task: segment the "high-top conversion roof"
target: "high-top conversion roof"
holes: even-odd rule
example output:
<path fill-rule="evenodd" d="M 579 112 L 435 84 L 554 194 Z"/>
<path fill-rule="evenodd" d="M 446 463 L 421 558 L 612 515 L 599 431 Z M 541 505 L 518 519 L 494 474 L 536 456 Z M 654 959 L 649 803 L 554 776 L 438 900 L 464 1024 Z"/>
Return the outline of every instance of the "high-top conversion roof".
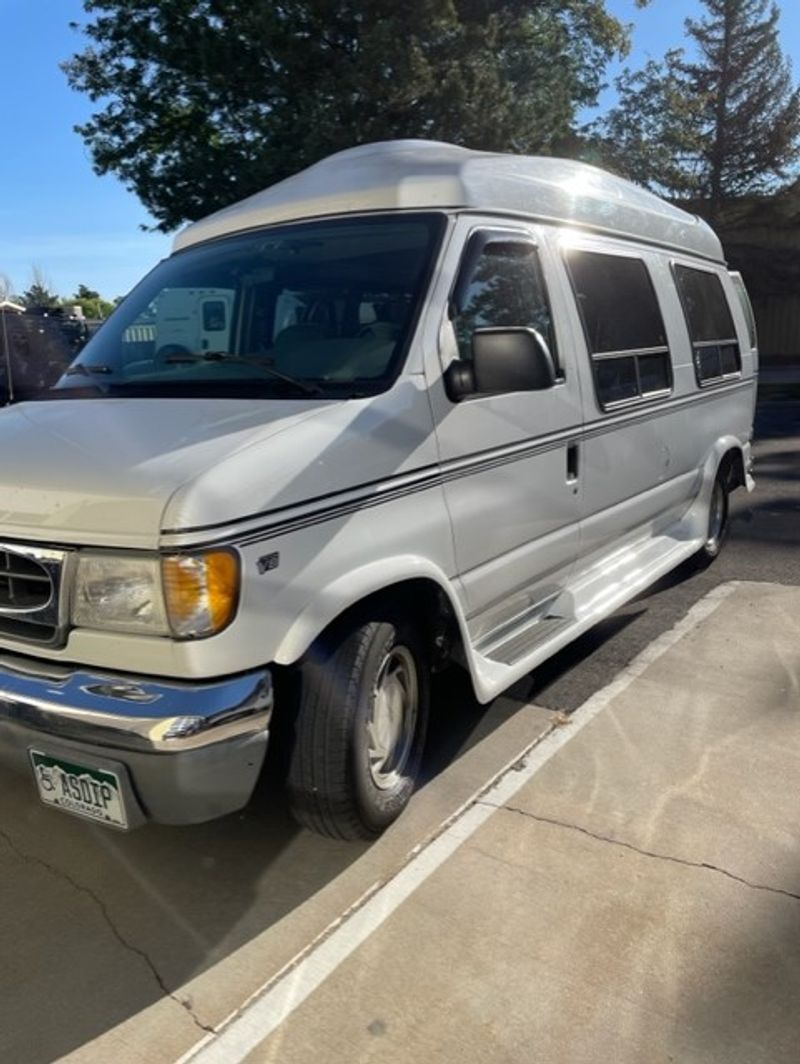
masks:
<path fill-rule="evenodd" d="M 556 220 L 680 249 L 722 262 L 723 254 L 719 240 L 704 222 L 635 185 L 587 164 L 560 159 L 479 152 L 444 143 L 422 140 L 400 140 L 369 144 L 340 152 L 273 186 L 186 227 L 175 239 L 174 250 L 227 234 L 273 224 L 341 214 L 404 209 L 466 209 L 522 215 L 543 220 Z"/>

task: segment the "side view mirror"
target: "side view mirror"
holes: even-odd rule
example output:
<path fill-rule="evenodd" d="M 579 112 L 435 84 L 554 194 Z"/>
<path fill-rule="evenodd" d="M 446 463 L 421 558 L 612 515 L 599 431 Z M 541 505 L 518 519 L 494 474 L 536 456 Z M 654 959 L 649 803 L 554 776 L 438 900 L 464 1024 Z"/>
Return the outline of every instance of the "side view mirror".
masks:
<path fill-rule="evenodd" d="M 535 329 L 528 327 L 493 327 L 475 330 L 472 339 L 472 361 L 456 360 L 447 369 L 444 377 L 447 394 L 452 401 L 457 402 L 471 394 L 492 394 L 520 391 L 546 390 L 556 383 L 556 372 L 552 356 L 544 339 Z"/>

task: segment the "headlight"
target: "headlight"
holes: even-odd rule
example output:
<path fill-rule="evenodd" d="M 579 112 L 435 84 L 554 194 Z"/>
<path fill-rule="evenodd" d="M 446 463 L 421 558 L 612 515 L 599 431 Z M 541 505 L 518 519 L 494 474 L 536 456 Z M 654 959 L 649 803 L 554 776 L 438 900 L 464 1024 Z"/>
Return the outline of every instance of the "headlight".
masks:
<path fill-rule="evenodd" d="M 72 623 L 79 627 L 183 638 L 193 638 L 215 634 L 230 623 L 237 607 L 239 590 L 239 566 L 237 554 L 225 550 L 186 555 L 165 556 L 106 553 L 79 553 L 73 597 Z"/>
<path fill-rule="evenodd" d="M 161 559 L 157 556 L 95 553 L 79 553 L 73 598 L 72 621 L 75 626 L 167 636 L 169 629 L 161 581 Z"/>

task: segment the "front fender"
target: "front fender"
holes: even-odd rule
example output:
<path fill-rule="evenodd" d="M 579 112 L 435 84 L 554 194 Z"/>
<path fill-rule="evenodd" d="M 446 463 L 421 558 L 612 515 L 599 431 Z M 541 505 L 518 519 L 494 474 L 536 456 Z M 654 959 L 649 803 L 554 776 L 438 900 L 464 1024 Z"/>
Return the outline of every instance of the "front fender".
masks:
<path fill-rule="evenodd" d="M 347 573 L 316 592 L 314 599 L 294 621 L 282 640 L 273 659 L 277 665 L 292 665 L 303 655 L 318 636 L 344 612 L 373 594 L 414 580 L 424 579 L 437 584 L 449 601 L 466 645 L 468 645 L 468 635 L 463 611 L 452 582 L 441 569 L 428 559 L 413 555 L 404 555 L 374 561 Z"/>

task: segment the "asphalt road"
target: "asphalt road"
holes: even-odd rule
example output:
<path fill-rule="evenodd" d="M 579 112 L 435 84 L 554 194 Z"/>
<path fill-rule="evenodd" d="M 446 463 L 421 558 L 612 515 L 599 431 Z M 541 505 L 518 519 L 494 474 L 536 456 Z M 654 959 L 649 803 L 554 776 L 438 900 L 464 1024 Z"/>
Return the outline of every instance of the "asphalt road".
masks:
<path fill-rule="evenodd" d="M 89 1064 L 113 1058 L 155 1064 L 175 1060 L 376 883 L 396 872 L 409 852 L 560 713 L 574 710 L 718 583 L 741 579 L 800 585 L 800 401 L 762 404 L 757 422 L 756 493 L 734 495 L 731 539 L 714 565 L 702 573 L 682 569 L 582 638 L 488 708 L 478 707 L 457 669 L 439 678 L 423 787 L 400 822 L 374 846 L 332 843 L 298 830 L 288 818 L 279 792 L 268 782 L 243 814 L 188 830 L 148 826 L 127 836 L 109 832 L 40 807 L 28 778 L 0 778 L 0 938 L 0 1061 L 35 1064 L 65 1056 Z"/>

